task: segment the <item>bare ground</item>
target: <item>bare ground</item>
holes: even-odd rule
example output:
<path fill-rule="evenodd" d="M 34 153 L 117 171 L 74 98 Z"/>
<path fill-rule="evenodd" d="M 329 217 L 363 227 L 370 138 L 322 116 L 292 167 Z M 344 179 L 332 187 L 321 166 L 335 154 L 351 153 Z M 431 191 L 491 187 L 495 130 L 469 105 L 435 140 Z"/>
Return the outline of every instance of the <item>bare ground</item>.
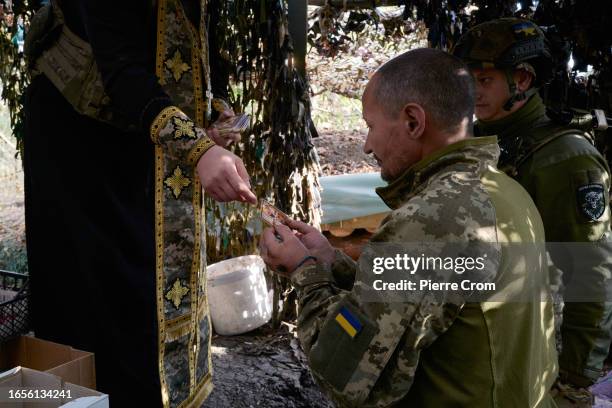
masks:
<path fill-rule="evenodd" d="M 283 327 L 277 331 L 260 330 L 247 335 L 230 337 L 214 336 L 212 340 L 213 364 L 214 369 L 213 380 L 215 387 L 210 397 L 203 406 L 214 408 L 234 407 L 239 408 L 257 407 L 274 408 L 288 407 L 293 408 L 330 408 L 335 407 L 321 392 L 313 380 L 306 363 L 306 359 L 295 337 Z"/>
<path fill-rule="evenodd" d="M 365 130 L 343 130 L 339 131 L 328 130 L 321 132 L 319 137 L 313 140 L 319 155 L 323 176 L 356 173 L 362 173 L 379 171 L 376 161 L 371 156 L 367 155 L 363 152 L 366 136 Z"/>

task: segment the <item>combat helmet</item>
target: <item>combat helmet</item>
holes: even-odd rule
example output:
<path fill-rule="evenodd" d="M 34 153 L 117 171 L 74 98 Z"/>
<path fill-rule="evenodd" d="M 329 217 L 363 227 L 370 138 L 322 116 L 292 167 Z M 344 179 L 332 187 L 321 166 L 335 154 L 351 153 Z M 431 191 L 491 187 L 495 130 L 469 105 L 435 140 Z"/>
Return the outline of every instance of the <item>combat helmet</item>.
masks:
<path fill-rule="evenodd" d="M 472 68 L 496 68 L 505 71 L 510 89 L 511 98 L 503 108 L 509 110 L 516 101 L 524 99 L 537 92 L 537 88 L 547 82 L 551 77 L 555 66 L 549 43 L 543 31 L 534 23 L 528 20 L 513 18 L 502 18 L 480 24 L 472 28 L 461 37 L 453 49 L 452 54 L 461 59 Z M 535 75 L 534 87 L 524 93 L 518 93 L 512 75 L 513 70 L 518 68 L 527 69 Z"/>

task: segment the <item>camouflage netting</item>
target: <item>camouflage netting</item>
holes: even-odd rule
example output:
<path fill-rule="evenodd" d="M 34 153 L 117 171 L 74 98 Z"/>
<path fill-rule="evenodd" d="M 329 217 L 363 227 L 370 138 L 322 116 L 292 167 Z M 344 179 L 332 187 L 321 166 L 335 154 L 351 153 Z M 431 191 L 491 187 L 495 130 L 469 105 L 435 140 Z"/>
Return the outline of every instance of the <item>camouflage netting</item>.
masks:
<path fill-rule="evenodd" d="M 323 55 L 334 56 L 337 48 L 353 40 L 351 33 L 358 33 L 369 25 L 383 25 L 386 39 L 395 39 L 419 30 L 423 23 L 428 29 L 427 39 L 430 46 L 449 49 L 464 31 L 477 23 L 503 16 L 514 16 L 532 18 L 544 28 L 557 45 L 559 62 L 568 60 L 571 53 L 575 62 L 573 71 L 561 69 L 551 87 L 552 93 L 562 106 L 589 109 L 598 106 L 612 111 L 612 33 L 607 26 L 612 17 L 612 2 L 606 0 L 379 0 L 307 0 L 311 4 L 326 5 L 317 11 L 318 19 L 311 26 L 308 39 Z M 287 2 L 233 0 L 224 2 L 226 20 L 230 25 L 226 30 L 229 58 L 246 69 L 246 64 L 261 64 L 269 57 L 281 59 L 289 54 L 289 46 L 284 46 L 281 31 L 286 29 L 286 19 L 280 16 L 285 13 L 284 6 Z M 5 9 L 0 24 L 0 81 L 5 84 L 2 97 L 10 105 L 12 126 L 17 137 L 21 135 L 20 97 L 27 80 L 23 68 L 23 58 L 16 48 L 21 25 L 27 30 L 29 18 L 40 2 L 35 0 L 0 0 Z M 363 8 L 382 4 L 394 4 L 403 6 L 399 12 Z M 587 78 L 576 75 L 577 71 L 585 71 L 590 64 L 593 69 Z M 279 41 L 273 45 L 279 53 L 271 55 L 271 34 Z M 246 95 L 244 100 L 263 100 L 263 95 Z M 257 57 L 265 46 L 268 53 Z M 260 70 L 264 65 L 256 65 L 255 69 Z M 255 43 L 260 38 L 264 43 Z M 246 33 L 245 39 L 239 37 Z"/>
<path fill-rule="evenodd" d="M 430 47 L 450 50 L 462 34 L 475 25 L 491 19 L 510 16 L 532 19 L 543 28 L 552 44 L 558 68 L 553 80 L 542 92 L 548 106 L 558 111 L 577 109 L 587 111 L 600 108 L 612 114 L 612 31 L 607 27 L 612 18 L 612 2 L 607 0 L 404 0 L 308 0 L 309 4 L 321 6 L 313 12 L 313 22 L 310 27 L 309 41 L 320 55 L 333 57 L 351 41 L 355 41 L 355 34 L 368 33 L 374 27 L 383 32 L 382 41 L 392 44 L 420 30 L 421 24 L 427 26 L 427 42 Z M 612 160 L 612 151 L 610 144 L 612 133 L 610 129 L 606 133 L 598 135 L 598 148 L 608 154 L 608 160 Z M 567 68 L 571 56 L 573 63 L 572 69 Z M 394 7 L 372 7 L 381 5 Z"/>
<path fill-rule="evenodd" d="M 18 142 L 21 140 L 23 124 L 22 99 L 23 92 L 29 82 L 29 77 L 25 69 L 25 62 L 20 42 L 34 10 L 32 3 L 26 0 L 13 2 L 7 1 L 0 1 L 0 42 L 0 82 L 2 86 L 1 98 L 8 105 L 12 130 Z"/>
<path fill-rule="evenodd" d="M 310 139 L 316 132 L 310 113 L 310 103 L 307 83 L 297 72 L 293 65 L 292 47 L 288 31 L 286 2 L 282 0 L 236 0 L 221 2 L 220 19 L 216 34 L 222 56 L 233 70 L 230 80 L 230 102 L 236 111 L 245 111 L 253 116 L 252 128 L 243 138 L 243 142 L 237 149 L 252 178 L 256 196 L 266 198 L 289 215 L 318 226 L 321 218 L 318 175 L 320 171 L 317 156 Z M 251 235 L 260 228 L 260 219 L 251 209 L 239 204 L 219 205 L 207 199 L 208 221 L 207 235 L 208 262 L 256 252 L 256 242 Z M 285 318 L 291 318 L 294 310 L 290 287 L 286 279 L 271 275 L 274 291 L 273 312 L 275 324 L 279 323 L 279 300 L 283 298 Z"/>
<path fill-rule="evenodd" d="M 236 0 L 222 2 L 221 23 L 216 28 L 222 57 L 227 60 L 227 66 L 233 68 L 230 84 L 230 101 L 236 111 L 245 111 L 253 116 L 253 125 L 250 131 L 243 136 L 243 143 L 237 149 L 252 177 L 256 195 L 260 198 L 267 198 L 282 210 L 300 219 L 315 224 L 320 224 L 320 205 L 318 195 L 318 164 L 311 140 L 315 129 L 310 116 L 310 105 L 307 82 L 293 69 L 292 48 L 287 27 L 286 3 L 281 0 Z M 216 228 L 209 228 L 209 261 L 254 252 L 253 241 L 247 234 L 253 233 L 253 228 L 245 228 L 254 213 L 240 205 L 215 206 L 210 200 L 206 205 L 223 224 L 221 236 L 217 235 Z"/>

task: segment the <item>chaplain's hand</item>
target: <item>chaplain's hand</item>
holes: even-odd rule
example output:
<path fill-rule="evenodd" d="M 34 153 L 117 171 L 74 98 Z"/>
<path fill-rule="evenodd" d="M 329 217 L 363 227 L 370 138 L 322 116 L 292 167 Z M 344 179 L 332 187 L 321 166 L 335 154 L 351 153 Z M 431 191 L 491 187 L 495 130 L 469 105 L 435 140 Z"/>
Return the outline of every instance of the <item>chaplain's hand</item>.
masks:
<path fill-rule="evenodd" d="M 296 235 L 303 245 L 308 249 L 311 254 L 317 258 L 319 262 L 332 264 L 335 257 L 335 251 L 325 236 L 316 228 L 306 223 L 296 220 L 290 219 L 286 221 L 287 226 L 297 231 Z"/>
<path fill-rule="evenodd" d="M 254 193 L 252 192 L 248 174 L 241 159 L 229 151 L 219 146 L 212 146 L 200 159 L 197 164 L 197 169 L 200 180 L 206 193 L 215 200 L 219 202 L 241 201 L 253 204 L 257 204 L 257 199 Z"/>
<path fill-rule="evenodd" d="M 289 276 L 306 257 L 311 255 L 309 251 L 292 231 L 286 226 L 282 224 L 276 224 L 274 228 L 266 228 L 263 232 L 260 241 L 260 253 L 265 263 L 272 269 L 278 272 L 282 275 Z M 309 260 L 304 263 L 314 263 L 314 260 Z"/>
<path fill-rule="evenodd" d="M 230 109 L 227 110 L 223 111 L 217 119 L 211 126 L 206 129 L 206 134 L 218 145 L 224 147 L 228 147 L 231 143 L 240 141 L 241 137 L 240 133 L 227 132 L 222 135 L 216 127 L 224 122 L 232 120 L 235 116 L 235 113 Z"/>

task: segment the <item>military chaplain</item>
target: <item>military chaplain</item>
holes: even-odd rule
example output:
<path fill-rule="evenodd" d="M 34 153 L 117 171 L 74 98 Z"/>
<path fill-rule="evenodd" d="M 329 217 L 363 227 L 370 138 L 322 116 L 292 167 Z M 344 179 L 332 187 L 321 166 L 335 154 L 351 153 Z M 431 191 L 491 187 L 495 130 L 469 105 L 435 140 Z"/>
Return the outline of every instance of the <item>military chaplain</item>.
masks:
<path fill-rule="evenodd" d="M 211 127 L 211 108 L 226 89 L 217 68 L 221 62 L 213 34 L 215 2 L 183 0 L 54 0 L 37 14 L 26 39 L 29 66 L 33 78 L 25 99 L 24 164 L 27 250 L 32 295 L 31 308 L 35 336 L 95 352 L 97 389 L 109 394 L 112 407 L 200 407 L 213 387 L 210 348 L 211 329 L 206 294 L 206 253 L 201 190 L 218 201 L 256 202 L 243 162 L 224 147 L 230 142 Z M 234 113 L 226 108 L 221 115 L 230 116 Z"/>

